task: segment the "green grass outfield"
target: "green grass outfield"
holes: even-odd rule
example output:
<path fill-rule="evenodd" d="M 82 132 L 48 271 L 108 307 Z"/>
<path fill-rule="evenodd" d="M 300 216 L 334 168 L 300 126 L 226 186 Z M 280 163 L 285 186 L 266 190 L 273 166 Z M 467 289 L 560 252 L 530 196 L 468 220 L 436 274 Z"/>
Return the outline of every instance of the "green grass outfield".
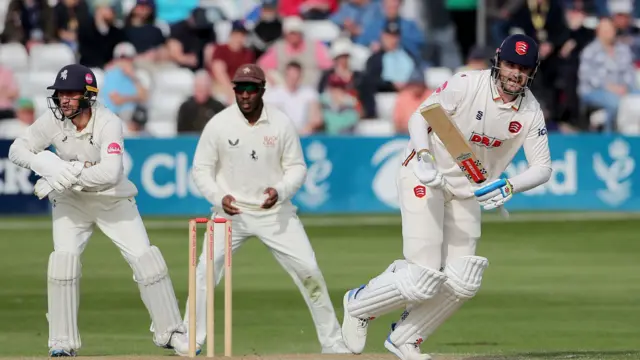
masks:
<path fill-rule="evenodd" d="M 475 359 L 640 359 L 640 219 L 639 215 L 556 214 L 515 214 L 510 222 L 487 216 L 478 253 L 490 260 L 481 291 L 422 346 L 424 352 L 455 355 L 457 360 L 473 355 Z M 251 240 L 234 257 L 233 302 L 234 355 L 312 354 L 320 351 L 312 321 L 300 294 L 290 279 L 258 240 Z M 97 230 L 84 253 L 79 320 L 83 344 L 81 356 L 167 355 L 167 351 L 155 347 L 151 340 L 148 315 L 140 299 L 131 271 L 114 246 L 102 233 Z M 46 293 L 46 262 L 51 249 L 50 220 L 46 218 L 0 218 L 0 357 L 47 356 Z M 386 268 L 393 260 L 402 256 L 399 218 L 394 216 L 335 217 L 303 217 L 340 320 L 342 316 L 341 299 L 345 291 L 366 281 Z M 145 218 L 152 242 L 160 247 L 167 260 L 182 312 L 187 295 L 187 221 L 178 219 Z M 399 311 L 371 322 L 366 354 L 352 358 L 366 360 L 368 354 L 386 353 L 383 344 L 391 321 L 398 317 Z M 217 352 L 222 352 L 222 291 L 219 287 L 216 304 Z"/>

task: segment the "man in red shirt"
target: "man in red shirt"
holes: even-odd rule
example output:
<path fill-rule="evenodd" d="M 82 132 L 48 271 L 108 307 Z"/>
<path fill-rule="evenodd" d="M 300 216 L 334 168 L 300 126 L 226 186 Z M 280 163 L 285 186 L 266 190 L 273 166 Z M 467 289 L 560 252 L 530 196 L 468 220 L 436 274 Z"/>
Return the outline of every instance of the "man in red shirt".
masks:
<path fill-rule="evenodd" d="M 249 48 L 245 47 L 245 43 L 248 32 L 244 25 L 241 21 L 234 21 L 232 25 L 232 29 L 226 44 L 216 46 L 213 55 L 211 65 L 211 73 L 215 83 L 214 85 L 216 93 L 225 93 L 226 104 L 230 104 L 235 101 L 235 96 L 231 80 L 236 71 L 241 65 L 255 62 L 255 53 Z"/>

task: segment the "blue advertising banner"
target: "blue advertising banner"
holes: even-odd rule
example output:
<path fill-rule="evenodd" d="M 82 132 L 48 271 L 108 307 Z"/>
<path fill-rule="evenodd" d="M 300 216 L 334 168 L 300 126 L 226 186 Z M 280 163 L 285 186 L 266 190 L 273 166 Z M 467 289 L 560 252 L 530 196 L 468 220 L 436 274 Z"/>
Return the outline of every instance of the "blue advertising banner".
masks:
<path fill-rule="evenodd" d="M 557 210 L 640 211 L 640 191 L 634 191 L 635 182 L 640 182 L 640 172 L 636 167 L 635 159 L 640 157 L 640 137 L 605 136 L 594 134 L 568 136 L 555 134 L 549 136 L 554 170 L 551 180 L 543 186 L 515 196 L 507 205 L 508 210 Z M 399 211 L 395 178 L 408 139 L 404 137 L 374 138 L 314 136 L 302 139 L 303 150 L 308 166 L 308 176 L 294 200 L 301 213 L 394 213 Z M 181 137 L 173 139 L 131 139 L 126 141 L 125 169 L 131 180 L 137 185 L 139 192 L 137 201 L 142 215 L 204 215 L 210 213 L 210 205 L 199 194 L 190 176 L 190 168 L 197 141 L 197 137 Z M 11 164 L 6 157 L 7 143 L 0 142 L 0 160 L 4 171 L 1 185 L 0 209 L 12 208 L 16 211 L 31 212 L 46 201 L 38 202 L 29 189 L 34 180 Z M 527 164 L 522 150 L 505 172 L 508 177 L 526 171 Z"/>
<path fill-rule="evenodd" d="M 8 158 L 8 154 L 12 141 L 4 140 L 0 140 L 0 214 L 34 214 L 45 213 L 49 211 L 49 202 L 46 200 L 39 200 L 33 193 L 33 187 L 38 178 L 30 170 L 18 167 L 11 162 Z"/>

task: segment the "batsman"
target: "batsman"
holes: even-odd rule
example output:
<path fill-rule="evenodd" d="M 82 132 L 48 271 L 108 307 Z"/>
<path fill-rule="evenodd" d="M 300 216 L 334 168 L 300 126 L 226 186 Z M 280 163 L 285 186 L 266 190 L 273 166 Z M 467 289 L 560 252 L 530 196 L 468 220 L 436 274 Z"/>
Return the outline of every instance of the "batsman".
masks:
<path fill-rule="evenodd" d="M 431 356 L 421 353 L 419 345 L 464 304 L 478 293 L 488 262 L 486 258 L 476 255 L 476 247 L 481 235 L 481 209 L 488 210 L 503 206 L 515 195 L 548 182 L 552 172 L 545 120 L 540 105 L 529 89 L 539 66 L 538 45 L 528 36 L 517 34 L 506 38 L 496 52 L 491 69 L 457 73 L 430 96 L 409 119 L 410 140 L 405 159 L 400 167 L 397 183 L 401 211 L 404 259 L 395 261 L 381 274 L 362 286 L 348 291 L 343 298 L 344 316 L 342 331 L 346 346 L 356 354 L 364 350 L 370 320 L 397 309 L 405 309 L 399 321 L 393 324 L 384 346 L 401 360 L 429 360 Z M 434 124 L 444 118 L 454 123 L 477 160 L 464 166 L 447 149 L 447 134 L 435 134 L 428 122 Z M 521 147 L 529 165 L 527 170 L 508 179 L 500 177 Z M 444 112 L 426 111 L 434 107 Z"/>
<path fill-rule="evenodd" d="M 124 174 L 123 158 L 124 154 L 123 125 L 121 119 L 97 102 L 98 86 L 94 73 L 87 67 L 72 63 L 62 68 L 57 74 L 53 85 L 48 87 L 53 93 L 47 100 L 51 111 L 40 116 L 27 130 L 24 136 L 15 140 L 10 149 L 9 156 L 12 162 L 41 176 L 35 186 L 35 193 L 41 200 L 47 196 L 52 205 L 53 233 L 53 251 L 49 257 L 47 276 L 48 280 L 48 312 L 49 332 L 48 343 L 50 357 L 74 356 L 82 344 L 78 326 L 78 313 L 80 298 L 81 256 L 96 225 L 114 242 L 133 271 L 141 296 L 154 324 L 153 342 L 160 347 L 172 348 L 180 355 L 188 355 L 188 344 L 167 266 L 159 249 L 151 244 L 135 203 L 136 187 Z M 55 153 L 49 150 L 50 145 L 55 148 Z"/>

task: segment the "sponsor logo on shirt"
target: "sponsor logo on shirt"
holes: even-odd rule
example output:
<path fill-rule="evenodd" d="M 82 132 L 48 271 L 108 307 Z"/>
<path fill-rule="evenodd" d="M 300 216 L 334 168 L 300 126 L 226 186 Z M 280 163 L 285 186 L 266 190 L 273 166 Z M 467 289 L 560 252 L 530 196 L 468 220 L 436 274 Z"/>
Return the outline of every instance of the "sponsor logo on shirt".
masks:
<path fill-rule="evenodd" d="M 122 149 L 121 145 L 115 142 L 111 143 L 110 143 L 107 148 L 107 154 L 121 154 L 123 150 Z"/>
<path fill-rule="evenodd" d="M 264 138 L 263 143 L 265 147 L 275 147 L 277 142 L 278 138 L 277 136 L 264 136 Z"/>
<path fill-rule="evenodd" d="M 473 131 L 469 139 L 470 142 L 477 145 L 489 148 L 496 148 L 501 146 L 504 141 L 493 137 L 490 137 L 484 134 L 480 134 Z"/>

